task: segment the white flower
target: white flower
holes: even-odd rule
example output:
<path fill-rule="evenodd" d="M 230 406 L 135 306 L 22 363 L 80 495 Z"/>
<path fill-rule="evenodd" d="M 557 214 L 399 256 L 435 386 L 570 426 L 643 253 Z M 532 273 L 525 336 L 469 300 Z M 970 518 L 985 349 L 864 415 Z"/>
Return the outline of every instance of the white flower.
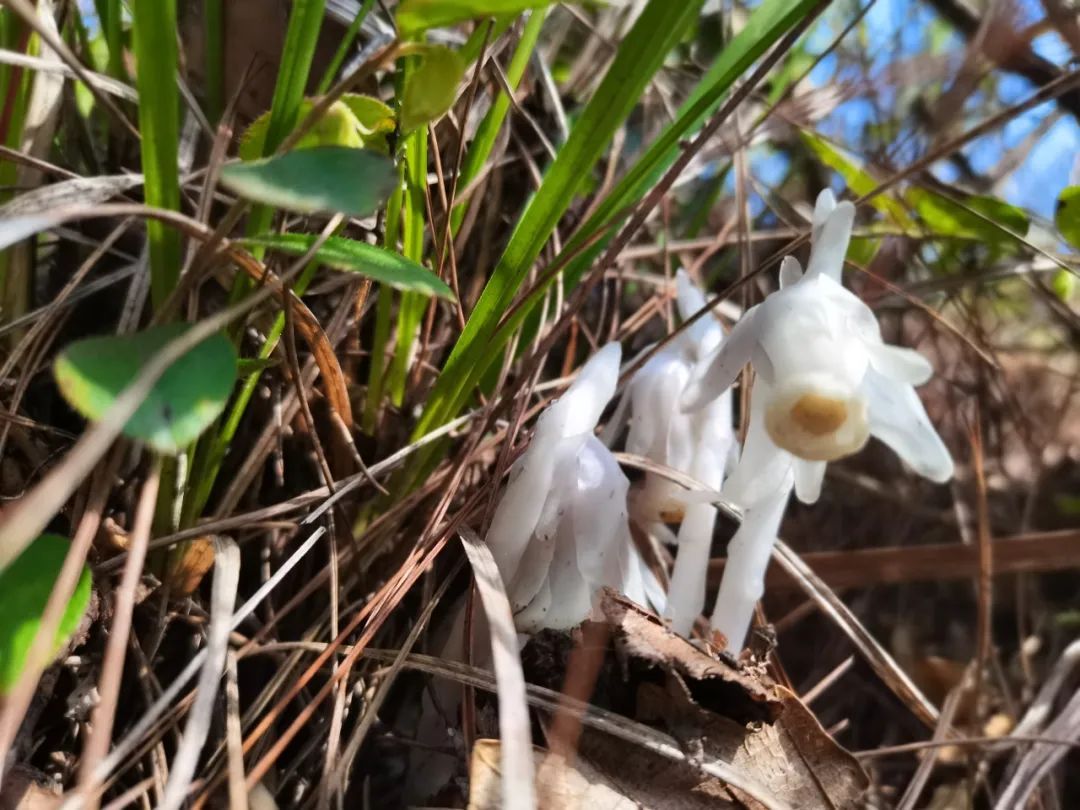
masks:
<path fill-rule="evenodd" d="M 730 392 L 723 392 L 693 413 L 684 413 L 680 406 L 680 399 L 698 364 L 713 353 L 723 340 L 723 328 L 713 315 L 707 314 L 677 336 L 651 358 L 634 376 L 629 385 L 630 425 L 626 446 L 627 451 L 642 456 L 691 476 L 713 489 L 718 489 L 735 443 Z M 682 519 L 687 503 L 682 487 L 657 475 L 648 474 L 644 489 L 636 501 L 635 511 L 642 519 L 674 522 Z M 677 272 L 677 308 L 684 321 L 705 307 L 705 299 L 683 270 Z"/>
<path fill-rule="evenodd" d="M 723 341 L 723 328 L 711 314 L 706 314 L 667 344 L 636 373 L 629 387 L 631 418 L 626 450 L 689 475 L 715 492 L 720 486 L 735 445 L 730 392 L 724 392 L 695 413 L 683 413 L 679 402 L 697 364 L 710 355 Z M 678 551 L 665 606 L 661 608 L 674 631 L 688 636 L 705 603 L 706 575 L 716 516 L 716 507 L 687 498 L 684 488 L 657 474 L 648 473 L 644 487 L 634 500 L 635 518 L 644 523 L 682 521 L 677 537 Z M 686 320 L 706 306 L 705 298 L 681 269 L 677 275 L 677 303 L 680 316 Z"/>
<path fill-rule="evenodd" d="M 508 592 L 519 631 L 532 633 L 544 628 L 568 629 L 584 621 L 591 614 L 596 593 L 603 586 L 613 587 L 638 602 L 644 602 L 643 563 L 630 538 L 626 508 L 629 483 L 610 451 L 593 434 L 601 413 L 616 390 L 621 352 L 618 343 L 608 344 L 585 365 L 567 391 L 540 416 L 531 444 L 511 470 L 509 483 L 495 512 L 487 540 Z"/>
<path fill-rule="evenodd" d="M 754 400 L 761 400 L 761 419 L 772 443 L 793 455 L 796 494 L 803 502 L 814 502 L 818 496 L 827 462 L 858 452 L 872 435 L 885 442 L 919 474 L 940 483 L 953 475 L 952 459 L 928 419 L 912 386 L 926 382 L 933 373 L 929 363 L 914 350 L 885 344 L 872 311 L 840 283 L 842 266 L 851 234 L 855 208 L 848 202 L 836 203 L 830 191 L 820 194 L 815 208 L 811 257 L 805 276 L 794 257 L 787 257 L 780 267 L 780 289 L 744 314 L 721 347 L 691 380 L 682 402 L 689 411 L 705 407 L 728 388 L 748 361 L 755 369 Z"/>
<path fill-rule="evenodd" d="M 812 249 L 806 275 L 795 258 L 787 256 L 780 267 L 780 289 L 744 314 L 718 351 L 694 373 L 681 402 L 692 413 L 726 393 L 745 364 L 751 363 L 756 373 L 751 389 L 748 434 L 737 466 L 722 488 L 723 495 L 743 510 L 743 520 L 728 548 L 728 558 L 712 617 L 712 629 L 726 639 L 729 651 L 741 651 L 756 601 L 760 598 L 771 552 L 792 488 L 801 502 L 812 503 L 818 499 L 827 462 L 858 452 L 872 435 L 885 442 L 919 474 L 941 483 L 953 476 L 953 460 L 929 420 L 913 386 L 926 382 L 933 372 L 927 360 L 912 350 L 884 344 L 876 319 L 868 307 L 841 285 L 841 273 L 854 219 L 854 206 L 837 202 L 827 190 L 817 199 L 812 226 Z"/>

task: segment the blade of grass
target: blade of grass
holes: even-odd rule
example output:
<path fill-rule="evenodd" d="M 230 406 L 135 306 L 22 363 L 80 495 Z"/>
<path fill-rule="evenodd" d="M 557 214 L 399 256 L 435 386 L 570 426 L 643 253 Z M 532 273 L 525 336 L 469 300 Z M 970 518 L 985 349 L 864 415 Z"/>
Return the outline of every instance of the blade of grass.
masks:
<path fill-rule="evenodd" d="M 402 255 L 422 265 L 423 257 L 425 221 L 425 192 L 427 181 L 427 127 L 420 127 L 406 137 L 404 149 L 405 157 L 405 192 L 402 213 Z M 389 373 L 388 388 L 393 405 L 400 407 L 404 399 L 404 391 L 413 347 L 427 301 L 423 296 L 406 292 L 401 295 L 397 323 L 397 341 L 393 360 Z"/>
<path fill-rule="evenodd" d="M 374 434 L 384 387 L 384 376 L 387 352 L 389 348 L 393 305 L 393 289 L 381 284 L 376 306 L 376 317 L 370 357 L 368 384 L 362 421 L 362 428 L 369 436 Z M 387 205 L 383 241 L 384 248 L 396 251 L 400 222 L 400 216 L 404 198 L 404 164 L 399 164 L 399 188 L 391 197 Z"/>
<path fill-rule="evenodd" d="M 337 49 L 318 86 L 317 95 L 324 95 L 330 88 L 347 55 L 355 40 L 361 26 L 374 4 L 375 0 L 365 0 L 343 36 Z"/>
<path fill-rule="evenodd" d="M 463 161 L 457 187 L 463 189 L 479 175 L 491 153 L 510 106 L 510 99 L 505 91 L 500 91 L 480 124 Z M 528 62 L 534 51 L 547 13 L 547 9 L 538 9 L 531 14 L 523 29 L 521 38 L 506 70 L 507 81 L 510 88 L 516 90 L 522 79 Z M 452 231 L 456 234 L 464 218 L 469 202 L 465 201 L 454 206 L 451 218 Z"/>
<path fill-rule="evenodd" d="M 603 248 L 607 240 L 596 240 L 597 235 L 610 226 L 649 188 L 676 157 L 680 140 L 700 126 L 703 120 L 716 109 L 736 80 L 770 47 L 817 6 L 821 4 L 820 0 L 768 0 L 751 15 L 746 25 L 723 51 L 684 104 L 676 118 L 664 131 L 597 207 L 589 218 L 564 247 L 564 254 L 581 253 L 569 265 L 565 272 L 570 288 Z M 453 415 L 466 401 L 472 386 L 477 383 L 490 363 L 544 295 L 542 288 L 533 292 L 529 305 L 518 308 L 513 315 L 483 347 L 483 353 L 474 348 L 456 346 L 431 396 L 434 405 L 436 394 L 446 395 L 447 411 L 433 414 L 432 426 Z M 469 376 L 450 374 L 450 379 L 444 380 L 457 359 L 467 352 L 472 362 L 459 361 L 457 365 L 466 367 Z M 430 426 L 422 420 L 417 433 Z M 582 250 L 591 241 L 596 241 L 590 248 Z"/>
<path fill-rule="evenodd" d="M 558 223 L 609 144 L 613 136 L 639 102 L 640 97 L 670 50 L 679 42 L 690 24 L 696 19 L 701 2 L 671 3 L 664 0 L 650 0 L 625 38 L 621 42 L 610 67 L 567 140 L 547 170 L 540 187 L 520 217 L 507 246 L 429 396 L 428 403 L 413 435 L 420 436 L 448 419 L 464 405 L 477 381 L 499 352 L 490 342 L 502 317 Z M 431 449 L 406 472 L 406 488 L 417 473 L 427 465 L 438 448 Z"/>
<path fill-rule="evenodd" d="M 617 230 L 612 226 L 622 221 L 634 202 L 652 187 L 677 156 L 680 141 L 699 127 L 718 107 L 734 84 L 762 54 L 822 4 L 822 0 L 800 0 L 796 4 L 786 0 L 768 0 L 750 16 L 745 26 L 723 51 L 695 88 L 674 120 L 616 185 L 564 247 L 563 255 L 577 254 L 563 270 L 566 288 L 573 288 L 583 273 L 596 259 L 608 243 L 609 237 L 597 238 L 606 228 L 611 235 Z M 520 344 L 528 345 L 537 327 L 536 310 L 553 278 L 530 293 L 530 300 L 515 310 L 507 321 L 501 325 L 492 345 L 502 347 L 518 329 L 524 327 Z"/>
<path fill-rule="evenodd" d="M 176 37 L 177 24 L 175 0 L 133 0 L 133 44 L 137 68 L 136 83 L 140 101 L 138 108 L 146 203 L 154 207 L 177 211 L 180 207 L 179 172 L 177 158 L 179 151 L 179 95 L 176 75 L 178 60 Z M 151 282 L 151 300 L 155 310 L 162 305 L 178 282 L 181 260 L 181 240 L 178 232 L 159 221 L 147 221 Z"/>
<path fill-rule="evenodd" d="M 99 16 L 103 34 L 108 50 L 107 70 L 109 75 L 116 79 L 123 81 L 127 80 L 127 72 L 124 65 L 123 54 L 122 4 L 121 0 L 104 0 L 98 4 Z"/>
<path fill-rule="evenodd" d="M 32 89 L 34 73 L 21 67 L 4 65 L 0 67 L 0 143 L 16 151 L 21 150 L 26 116 Z M 26 296 L 19 279 L 13 278 L 12 260 L 16 247 L 0 252 L 0 306 L 7 319 L 19 316 Z M 33 37 L 30 28 L 11 9 L 0 9 L 0 43 L 6 49 L 35 56 L 37 48 L 37 37 Z M 0 204 L 9 201 L 16 192 L 19 167 L 14 161 L 0 160 Z"/>
<path fill-rule="evenodd" d="M 307 84 L 325 9 L 325 0 L 295 0 L 291 10 L 263 148 L 263 156 L 272 155 L 298 123 L 305 89 Z M 221 466 L 262 372 L 254 372 L 243 379 L 235 399 L 219 427 L 196 445 L 191 464 L 194 486 L 185 497 L 181 525 L 190 525 L 205 507 Z M 255 236 L 270 230 L 275 210 L 265 206 L 254 206 L 248 216 L 246 227 L 247 236 Z M 284 314 L 278 314 L 258 355 L 259 360 L 268 358 L 277 344 L 285 325 Z M 234 304 L 250 290 L 252 281 L 240 274 L 234 284 L 230 299 Z M 304 269 L 294 288 L 296 294 L 301 296 L 314 275 L 317 266 L 313 263 Z M 261 259 L 263 251 L 257 248 L 255 255 Z"/>

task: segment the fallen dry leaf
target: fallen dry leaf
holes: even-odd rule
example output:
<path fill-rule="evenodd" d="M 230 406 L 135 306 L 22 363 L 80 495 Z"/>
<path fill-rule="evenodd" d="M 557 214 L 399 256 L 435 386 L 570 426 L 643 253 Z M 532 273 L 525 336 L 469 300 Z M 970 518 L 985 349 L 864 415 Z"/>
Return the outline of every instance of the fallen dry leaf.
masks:
<path fill-rule="evenodd" d="M 701 761 L 717 760 L 726 763 L 764 787 L 777 799 L 792 807 L 845 809 L 857 807 L 870 781 L 857 760 L 826 733 L 814 716 L 793 693 L 780 686 L 774 687 L 782 702 L 778 718 L 772 723 L 741 723 L 705 709 L 693 701 L 689 691 L 678 677 L 668 679 L 666 686 L 643 682 L 639 687 L 638 703 L 639 719 L 652 725 L 661 725 Z M 759 808 L 760 804 L 733 788 L 729 788 L 746 807 Z"/>
<path fill-rule="evenodd" d="M 760 665 L 737 665 L 709 655 L 667 629 L 659 620 L 610 591 L 602 596 L 601 609 L 613 628 L 619 651 L 637 661 L 649 663 L 666 673 L 661 684 L 654 678 L 642 678 L 637 684 L 636 719 L 663 730 L 675 737 L 695 761 L 726 763 L 767 790 L 780 803 L 799 808 L 855 808 L 870 782 L 858 762 L 826 733 L 810 710 L 792 692 L 772 681 Z M 610 776 L 618 775 L 620 785 L 633 783 L 629 794 L 635 797 L 652 782 L 674 782 L 669 761 L 662 764 L 663 771 L 641 778 L 649 769 L 640 761 L 626 768 L 629 759 L 640 755 L 623 742 L 613 746 L 611 741 L 592 734 L 581 741 L 581 753 Z M 715 803 L 725 794 L 718 781 L 697 773 L 690 775 L 694 782 L 687 793 L 708 795 Z M 754 808 L 762 805 L 734 788 L 725 789 L 743 805 Z"/>
<path fill-rule="evenodd" d="M 186 598 L 195 591 L 208 571 L 212 568 L 214 561 L 214 551 L 213 538 L 209 536 L 202 536 L 193 539 L 179 546 L 170 553 L 164 579 L 169 588 L 169 593 L 172 598 Z"/>
<path fill-rule="evenodd" d="M 667 779 L 657 777 L 657 769 L 679 770 L 700 777 L 695 769 L 649 754 L 643 750 L 630 752 L 634 759 L 625 763 L 627 771 L 647 778 L 640 780 L 651 788 L 646 795 L 635 788 L 632 798 L 597 769 L 581 758 L 571 764 L 559 756 L 534 748 L 538 807 L 542 810 L 639 810 L 644 807 L 659 810 L 677 810 L 723 806 L 703 795 L 695 795 L 685 792 L 695 785 L 684 780 L 678 785 Z M 469 810 L 501 810 L 500 767 L 501 746 L 498 740 L 482 739 L 475 744 L 471 758 Z"/>
<path fill-rule="evenodd" d="M 668 629 L 658 618 L 610 590 L 605 590 L 601 597 L 601 610 L 614 632 L 617 648 L 624 655 L 679 674 L 688 685 L 695 701 L 704 707 L 738 719 L 753 720 L 773 720 L 779 715 L 783 701 L 776 685 L 762 669 L 747 669 L 708 654 Z"/>

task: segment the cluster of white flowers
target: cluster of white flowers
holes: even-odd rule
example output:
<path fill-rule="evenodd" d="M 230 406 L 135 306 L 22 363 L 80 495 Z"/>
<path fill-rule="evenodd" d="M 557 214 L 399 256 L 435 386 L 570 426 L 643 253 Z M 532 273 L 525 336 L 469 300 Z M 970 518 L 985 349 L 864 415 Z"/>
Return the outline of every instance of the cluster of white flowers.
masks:
<path fill-rule="evenodd" d="M 741 648 L 790 492 L 807 504 L 818 500 L 827 463 L 858 452 L 873 435 L 884 442 L 918 473 L 936 482 L 948 481 L 954 471 L 950 455 L 928 419 L 914 388 L 933 374 L 928 361 L 913 350 L 885 344 L 872 311 L 840 283 L 854 219 L 854 207 L 825 191 L 819 196 L 813 216 L 811 256 L 805 275 L 797 260 L 788 256 L 780 267 L 780 289 L 743 314 L 728 337 L 710 313 L 682 331 L 636 373 L 627 391 L 630 423 L 626 450 L 691 476 L 741 508 L 744 520 L 728 548 L 728 561 L 711 623 L 733 652 Z M 511 596 L 520 631 L 572 627 L 590 615 L 598 588 L 611 585 L 644 605 L 646 589 L 677 632 L 688 635 L 705 602 L 705 578 L 717 510 L 663 477 L 650 473 L 635 501 L 635 515 L 646 523 L 681 521 L 676 561 L 666 601 L 655 597 L 648 572 L 631 539 L 627 519 L 627 481 L 607 447 L 592 434 L 617 385 L 620 350 L 611 343 L 588 362 L 566 393 L 541 416 L 530 447 L 516 464 L 487 538 Z M 730 388 L 748 362 L 755 370 L 746 443 L 730 476 L 723 480 L 735 451 Z M 677 278 L 677 307 L 684 320 L 701 311 L 706 301 L 682 271 Z"/>
<path fill-rule="evenodd" d="M 617 386 L 621 351 L 617 342 L 605 346 L 583 367 L 567 391 L 540 416 L 530 445 L 510 470 L 509 483 L 494 515 L 487 540 L 508 592 L 519 631 L 531 633 L 543 628 L 568 629 L 580 623 L 590 614 L 597 590 L 608 585 L 644 605 L 644 564 L 632 542 L 627 517 L 627 497 L 629 482 L 609 449 L 593 433 Z"/>

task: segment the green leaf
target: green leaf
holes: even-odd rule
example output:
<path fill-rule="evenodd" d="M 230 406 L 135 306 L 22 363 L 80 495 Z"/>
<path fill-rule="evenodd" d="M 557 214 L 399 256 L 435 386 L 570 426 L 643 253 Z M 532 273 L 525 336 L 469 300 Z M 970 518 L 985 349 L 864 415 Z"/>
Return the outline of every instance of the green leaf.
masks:
<path fill-rule="evenodd" d="M 803 141 L 821 162 L 838 173 L 851 191 L 860 196 L 866 195 L 872 192 L 881 184 L 861 166 L 857 159 L 838 147 L 810 132 L 801 132 Z M 871 198 L 870 204 L 904 228 L 912 226 L 912 221 L 903 204 L 887 193 L 882 193 Z"/>
<path fill-rule="evenodd" d="M 408 72 L 403 88 L 400 112 L 401 131 L 407 133 L 444 115 L 452 105 L 465 70 L 465 63 L 456 52 L 443 46 L 413 45 L 403 47 L 402 53 L 421 56 L 420 64 Z"/>
<path fill-rule="evenodd" d="M 359 131 L 363 137 L 368 138 L 374 135 L 390 133 L 395 129 L 395 115 L 393 109 L 382 101 L 371 96 L 360 94 L 344 94 L 338 102 L 347 106 L 354 116 Z"/>
<path fill-rule="evenodd" d="M 394 130 L 394 112 L 381 101 L 367 96 L 354 94 L 345 96 L 332 104 L 323 117 L 297 142 L 294 149 L 304 149 L 322 146 L 339 146 L 353 148 L 372 146 L 386 152 L 386 134 Z M 242 160 L 249 161 L 260 159 L 265 154 L 265 139 L 272 114 L 268 111 L 256 119 L 245 131 L 239 144 L 238 155 Z M 314 107 L 314 100 L 306 99 L 301 102 L 299 118 L 302 122 Z"/>
<path fill-rule="evenodd" d="M 175 454 L 195 440 L 223 410 L 233 389 L 237 372 L 237 355 L 229 340 L 222 334 L 216 334 L 196 346 L 166 370 L 124 429 L 125 435 L 146 443 L 161 453 Z M 133 335 L 95 337 L 78 341 L 64 348 L 54 363 L 54 376 L 62 393 L 71 406 L 89 420 L 100 419 L 153 355 L 190 328 L 186 323 L 157 326 Z"/>
<path fill-rule="evenodd" d="M 1026 214 L 1020 209 L 993 197 L 973 195 L 956 201 L 935 192 L 914 187 L 907 194 L 908 200 L 913 204 L 921 219 L 934 235 L 996 243 L 1015 243 L 1014 234 L 1021 237 L 1027 235 L 1029 220 Z"/>
<path fill-rule="evenodd" d="M 1080 186 L 1069 186 L 1062 191 L 1058 199 L 1055 215 L 1055 225 L 1062 235 L 1072 247 L 1080 249 Z"/>
<path fill-rule="evenodd" d="M 42 614 L 70 546 L 67 538 L 45 533 L 32 542 L 0 575 L 0 592 L 3 596 L 3 609 L 0 613 L 0 695 L 4 695 L 16 685 L 25 665 L 29 652 L 41 623 Z M 70 640 L 87 609 L 91 594 L 91 573 L 84 565 L 76 587 L 64 611 L 49 653 L 50 657 L 55 656 Z"/>
<path fill-rule="evenodd" d="M 330 236 L 315 252 L 314 256 L 317 261 L 339 270 L 354 272 L 401 290 L 418 292 L 453 300 L 453 293 L 449 286 L 425 267 L 391 250 L 343 237 Z M 287 233 L 283 234 L 270 234 L 243 240 L 243 244 L 252 244 L 294 255 L 305 255 L 320 237 L 315 235 Z"/>
<path fill-rule="evenodd" d="M 229 164 L 222 169 L 221 182 L 238 194 L 261 203 L 305 213 L 325 211 L 339 212 L 356 216 L 366 216 L 375 212 L 393 189 L 397 180 L 392 161 L 387 157 L 369 150 L 332 146 L 323 146 L 292 151 L 284 155 L 249 162 Z"/>
<path fill-rule="evenodd" d="M 1062 269 L 1055 272 L 1051 280 L 1051 289 L 1058 298 L 1066 303 L 1070 302 L 1076 292 L 1077 284 L 1076 276 L 1070 272 Z"/>
<path fill-rule="evenodd" d="M 451 25 L 468 20 L 485 17 L 517 14 L 525 10 L 547 6 L 553 0 L 402 0 L 398 7 L 396 18 L 398 28 L 402 36 L 407 38 L 430 27 Z"/>

